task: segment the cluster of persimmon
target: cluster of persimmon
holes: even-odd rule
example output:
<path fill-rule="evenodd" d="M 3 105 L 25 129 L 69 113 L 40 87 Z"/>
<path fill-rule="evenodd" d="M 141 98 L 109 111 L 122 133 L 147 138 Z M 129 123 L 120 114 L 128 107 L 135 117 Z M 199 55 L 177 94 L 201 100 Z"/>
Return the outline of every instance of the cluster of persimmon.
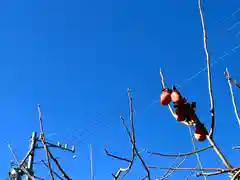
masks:
<path fill-rule="evenodd" d="M 174 85 L 173 88 L 164 88 L 160 96 L 160 104 L 166 106 L 173 102 L 173 103 L 175 110 L 174 115 L 177 121 L 192 126 L 194 126 L 194 137 L 199 141 L 203 141 L 205 140 L 207 135 L 207 131 L 203 124 L 198 120 L 196 114 L 195 115 L 196 104 L 195 102 L 191 103 L 188 103 L 186 99 L 181 94 Z"/>

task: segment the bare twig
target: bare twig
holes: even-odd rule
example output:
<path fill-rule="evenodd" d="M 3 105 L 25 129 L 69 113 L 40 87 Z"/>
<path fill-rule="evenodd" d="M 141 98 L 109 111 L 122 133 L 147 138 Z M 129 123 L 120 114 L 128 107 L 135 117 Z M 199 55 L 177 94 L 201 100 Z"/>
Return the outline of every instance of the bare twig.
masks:
<path fill-rule="evenodd" d="M 237 106 L 235 100 L 235 96 L 234 95 L 232 86 L 230 78 L 231 78 L 229 73 L 226 67 L 226 70 L 225 75 L 228 80 L 229 87 L 231 95 L 233 107 L 234 107 L 234 111 L 240 127 L 240 118 L 237 110 Z"/>
<path fill-rule="evenodd" d="M 146 164 L 138 151 L 135 145 L 135 151 L 142 164 L 145 169 L 147 173 L 148 180 L 152 179 L 150 177 L 150 172 Z"/>
<path fill-rule="evenodd" d="M 203 169 L 199 168 L 176 168 L 168 167 L 154 166 L 148 166 L 148 168 L 154 169 L 167 170 L 165 169 L 169 170 L 168 169 L 174 170 L 187 171 L 191 170 L 198 171 L 203 171 L 201 170 L 206 171 L 222 171 L 225 169 L 217 168 L 201 168 Z M 226 170 L 229 171 L 231 170 Z"/>
<path fill-rule="evenodd" d="M 192 143 L 194 151 L 196 151 L 196 147 L 195 140 L 192 133 L 191 127 L 187 128 L 189 129 L 189 131 Z M 197 153 L 195 153 L 198 163 L 200 169 L 201 168 L 202 169 L 203 168 L 202 165 L 199 154 Z M 207 180 L 207 178 L 208 177 L 204 176 L 204 179 Z M 203 174 L 203 171 L 202 172 Z"/>
<path fill-rule="evenodd" d="M 189 174 L 185 179 L 185 180 L 189 180 L 189 179 L 192 175 L 194 171 L 193 169 Z M 197 169 L 198 165 L 198 163 L 196 166 Z M 202 168 L 201 167 L 201 169 L 202 169 Z"/>
<path fill-rule="evenodd" d="M 172 168 L 177 164 L 177 160 L 181 157 L 177 156 L 174 160 L 171 166 Z M 169 169 L 164 173 L 163 177 L 167 176 L 170 172 L 171 174 L 171 171 L 173 170 Z"/>
<path fill-rule="evenodd" d="M 175 169 L 174 169 L 169 173 L 164 176 L 165 177 L 159 178 L 159 180 L 163 180 L 167 178 L 171 175 L 177 170 Z M 184 161 L 186 161 L 189 156 L 186 156 L 178 165 L 176 168 L 178 168 L 182 165 Z"/>
<path fill-rule="evenodd" d="M 207 138 L 209 142 L 213 147 L 216 153 L 222 161 L 226 167 L 230 170 L 234 169 L 233 168 L 230 164 L 226 158 L 222 153 L 218 147 L 215 143 L 213 139 L 207 135 Z"/>
<path fill-rule="evenodd" d="M 128 174 L 131 169 L 133 165 L 133 163 L 136 157 L 137 156 L 140 160 L 147 173 L 146 179 L 147 178 L 150 180 L 150 172 L 147 166 L 137 149 L 136 145 L 135 128 L 133 114 L 132 98 L 131 94 L 130 89 L 128 89 L 129 105 L 130 113 L 130 117 L 131 133 L 127 126 L 123 117 L 121 115 L 120 118 L 122 121 L 124 127 L 127 132 L 128 135 L 131 143 L 132 145 L 132 153 L 131 160 L 118 156 L 111 154 L 105 149 L 106 154 L 111 157 L 128 162 L 129 164 L 127 168 L 119 168 L 118 172 L 114 175 L 113 174 L 114 180 L 117 180 L 120 176 L 122 172 L 126 172 L 125 173 L 121 178 L 122 179 Z"/>
<path fill-rule="evenodd" d="M 49 150 L 47 145 L 46 144 L 44 134 L 43 124 L 42 117 L 42 113 L 40 107 L 40 103 L 38 106 L 39 117 L 40 125 L 40 132 L 41 130 L 40 138 L 44 147 L 44 148 L 46 152 L 46 157 L 48 164 L 48 166 L 50 174 L 52 180 L 54 180 L 53 171 L 51 165 L 49 156 L 50 156 Z"/>
<path fill-rule="evenodd" d="M 229 75 L 228 71 L 227 73 L 225 72 L 226 77 L 229 78 L 230 81 L 239 89 L 240 89 L 240 85 L 238 84 L 236 80 L 232 79 L 233 78 Z"/>
<path fill-rule="evenodd" d="M 164 77 L 162 73 L 162 70 L 160 69 L 161 85 L 163 89 L 166 88 L 165 85 Z M 170 104 L 168 106 L 169 110 L 173 116 L 173 118 L 175 114 Z"/>
<path fill-rule="evenodd" d="M 208 173 L 200 173 L 196 174 L 197 177 L 202 176 L 211 176 L 220 175 L 221 174 L 230 172 L 230 170 L 222 170 L 220 171 Z"/>
<path fill-rule="evenodd" d="M 130 101 L 129 105 L 130 113 L 130 119 L 132 130 L 132 140 L 134 144 L 134 147 L 136 155 L 137 155 L 141 162 L 147 173 L 148 179 L 150 180 L 150 172 L 148 168 L 140 154 L 138 150 L 137 149 L 136 144 L 135 129 L 133 114 L 133 109 L 132 100 L 131 91 L 129 87 L 128 91 L 129 103 Z"/>
<path fill-rule="evenodd" d="M 155 152 L 151 152 L 147 151 L 147 153 L 154 155 L 162 156 L 169 157 L 179 157 L 193 155 L 197 153 L 202 152 L 213 147 L 214 146 L 208 146 L 204 148 L 202 148 L 200 149 L 195 151 L 186 153 L 172 154 L 166 154 Z"/>
<path fill-rule="evenodd" d="M 205 53 L 206 57 L 208 74 L 208 86 L 210 102 L 211 106 L 211 111 L 210 109 L 211 115 L 211 119 L 212 119 L 210 132 L 209 135 L 211 139 L 213 137 L 215 122 L 215 115 L 214 102 L 212 86 L 211 71 L 211 66 L 210 57 L 208 52 L 207 39 L 207 34 L 205 26 L 204 17 L 202 9 L 202 0 L 198 0 L 198 6 L 200 14 L 202 27 L 203 33 L 203 40 Z"/>
<path fill-rule="evenodd" d="M 128 162 L 129 162 L 129 164 L 127 168 L 119 168 L 117 173 L 114 175 L 113 173 L 114 180 L 117 180 L 119 178 L 122 173 L 122 172 L 126 172 L 125 173 L 122 178 L 126 176 L 131 169 L 136 156 L 135 153 L 135 142 L 134 125 L 131 117 L 132 113 L 130 116 L 130 118 L 132 127 L 131 131 L 132 129 L 132 135 L 131 133 L 127 126 L 126 125 L 124 118 L 121 115 L 120 118 L 122 121 L 123 125 L 129 136 L 132 147 L 131 153 L 132 151 L 131 160 L 125 159 L 127 158 L 122 158 L 122 157 L 111 154 L 105 149 L 106 154 L 111 157 Z M 129 102 L 130 106 L 131 108 L 131 102 Z M 132 101 L 132 99 L 129 100 Z"/>
<path fill-rule="evenodd" d="M 17 157 L 12 148 L 10 144 L 8 142 L 8 145 L 9 149 L 13 156 L 19 167 L 20 167 L 20 164 Z M 31 180 L 35 180 L 35 178 L 29 174 L 29 173 L 23 166 L 22 168 L 18 168 L 21 169 Z"/>
<path fill-rule="evenodd" d="M 128 162 L 131 162 L 131 160 L 129 160 L 129 159 L 118 156 L 114 155 L 110 153 L 109 153 L 107 149 L 104 149 L 107 155 L 113 158 L 117 159 Z"/>

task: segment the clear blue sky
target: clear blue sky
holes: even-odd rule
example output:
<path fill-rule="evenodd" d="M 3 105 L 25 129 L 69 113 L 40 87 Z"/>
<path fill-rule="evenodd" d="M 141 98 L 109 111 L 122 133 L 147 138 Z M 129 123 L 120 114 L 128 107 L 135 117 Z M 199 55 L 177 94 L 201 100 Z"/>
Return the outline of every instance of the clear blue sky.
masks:
<path fill-rule="evenodd" d="M 110 151 L 130 158 L 130 143 L 119 118 L 121 112 L 128 120 L 128 108 L 127 87 L 132 88 L 133 101 L 135 110 L 137 144 L 139 148 L 145 148 L 149 150 L 170 153 L 191 151 L 192 147 L 187 128 L 173 119 L 166 108 L 152 102 L 159 99 L 160 88 L 159 67 L 163 68 L 168 85 L 175 83 L 183 85 L 180 91 L 191 101 L 197 101 L 197 111 L 202 121 L 209 127 L 210 123 L 209 103 L 206 72 L 202 72 L 196 78 L 185 83 L 187 79 L 204 67 L 206 63 L 203 49 L 202 32 L 197 4 L 197 0 L 140 1 L 132 0 L 113 1 L 107 0 L 98 1 L 94 0 L 87 1 L 77 0 L 68 1 L 56 0 L 49 1 L 45 0 L 37 1 L 24 0 L 20 1 L 1 1 L 0 6 L 0 58 L 1 62 L 0 69 L 1 84 L 0 93 L 0 109 L 1 117 L 0 136 L 1 151 L 0 179 L 6 179 L 9 168 L 9 163 L 12 158 L 5 141 L 10 141 L 19 159 L 23 158 L 28 149 L 28 139 L 33 131 L 39 131 L 37 104 L 41 104 L 44 117 L 44 124 L 47 137 L 52 142 L 61 141 L 77 145 L 77 157 L 74 161 L 71 154 L 55 151 L 56 156 L 60 157 L 63 166 L 73 179 L 90 179 L 89 144 L 93 144 L 95 175 L 97 180 L 111 179 L 111 173 L 116 172 L 118 167 L 126 167 L 124 163 L 105 156 L 103 149 L 106 145 Z M 219 62 L 213 66 L 213 87 L 216 104 L 216 141 L 233 165 L 240 165 L 236 160 L 240 153 L 232 150 L 232 145 L 240 145 L 238 136 L 240 131 L 233 110 L 226 80 L 222 72 L 227 66 L 233 77 L 240 81 L 239 66 L 238 58 L 240 49 L 231 52 L 240 42 L 240 36 L 235 35 L 240 31 L 240 23 L 231 29 L 232 26 L 240 20 L 240 12 L 229 18 L 240 6 L 239 1 L 235 0 L 229 1 L 223 0 L 218 2 L 205 1 L 205 8 L 206 24 L 209 34 L 209 48 L 212 59 Z M 212 150 L 201 155 L 202 162 L 204 167 L 224 167 Z M 172 159 L 149 156 L 143 153 L 148 164 L 152 165 L 171 166 Z M 136 162 L 131 174 L 126 179 L 137 180 L 145 174 L 140 163 Z M 193 155 L 182 167 L 195 167 L 197 158 Z M 47 179 L 47 172 L 40 166 L 36 164 L 35 168 L 38 175 Z M 184 179 L 186 173 L 175 173 L 170 179 Z M 151 174 L 156 177 L 164 172 L 154 169 Z M 46 156 L 38 152 L 36 159 L 38 161 Z M 226 52 L 229 52 L 224 61 L 218 59 Z M 198 143 L 197 147 L 205 147 L 208 143 Z M 240 97 L 236 100 L 240 102 Z"/>

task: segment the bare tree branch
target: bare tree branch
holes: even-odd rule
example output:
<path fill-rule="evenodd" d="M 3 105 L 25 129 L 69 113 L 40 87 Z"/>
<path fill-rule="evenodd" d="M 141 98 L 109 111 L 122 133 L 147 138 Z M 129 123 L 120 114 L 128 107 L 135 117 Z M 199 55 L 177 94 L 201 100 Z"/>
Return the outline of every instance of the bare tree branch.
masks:
<path fill-rule="evenodd" d="M 192 143 L 194 151 L 196 151 L 196 147 L 195 140 L 192 133 L 191 127 L 187 128 L 189 129 L 189 131 Z M 199 154 L 197 153 L 195 153 L 198 163 L 200 169 L 201 168 L 202 169 L 203 168 L 202 165 Z M 204 176 L 204 179 L 207 180 L 207 178 L 208 177 Z M 203 174 L 203 171 L 202 172 Z"/>
<path fill-rule="evenodd" d="M 240 85 L 238 84 L 236 80 L 232 79 L 232 78 L 226 70 L 225 75 L 228 79 L 229 78 L 230 81 L 239 89 L 240 89 Z"/>
<path fill-rule="evenodd" d="M 209 95 L 211 107 L 210 113 L 211 111 L 211 117 L 212 119 L 210 132 L 209 135 L 211 139 L 213 137 L 215 122 L 215 115 L 214 102 L 212 86 L 211 71 L 211 65 L 210 58 L 208 50 L 207 41 L 207 34 L 205 26 L 204 17 L 202 7 L 202 0 L 198 0 L 198 6 L 200 14 L 202 27 L 203 33 L 203 40 L 205 53 L 206 57 L 208 74 L 208 85 Z"/>
<path fill-rule="evenodd" d="M 134 147 L 136 155 L 137 155 L 141 162 L 147 173 L 148 179 L 150 180 L 150 172 L 148 168 L 143 159 L 139 153 L 139 151 L 137 149 L 136 144 L 135 129 L 133 114 L 133 109 L 132 100 L 131 91 L 129 87 L 128 91 L 129 103 L 130 101 L 129 105 L 130 113 L 130 119 L 132 130 L 132 140 L 134 144 Z"/>
<path fill-rule="evenodd" d="M 222 170 L 220 171 L 208 173 L 200 173 L 196 174 L 197 177 L 202 176 L 213 176 L 222 174 L 227 173 L 232 171 L 229 170 Z"/>
<path fill-rule="evenodd" d="M 190 170 L 199 171 L 203 171 L 201 170 L 206 171 L 223 171 L 226 169 L 216 168 L 201 168 L 203 169 L 199 168 L 175 168 L 169 167 L 153 166 L 148 166 L 148 168 L 155 169 L 166 170 L 171 169 L 171 170 L 186 171 L 190 171 L 188 170 L 192 171 Z M 232 170 L 225 170 L 230 172 Z"/>
<path fill-rule="evenodd" d="M 186 153 L 172 154 L 165 154 L 156 152 L 152 152 L 146 151 L 148 153 L 154 155 L 162 156 L 169 157 L 179 157 L 193 155 L 197 153 L 202 152 L 208 149 L 213 148 L 213 146 L 208 146 L 204 148 L 202 148 L 200 149 L 195 151 Z"/>
<path fill-rule="evenodd" d="M 177 163 L 177 160 L 181 157 L 177 156 L 174 160 L 171 166 L 173 169 L 174 167 Z M 170 173 L 171 173 L 171 171 L 173 170 L 169 169 L 164 173 L 163 177 L 164 177 Z"/>
<path fill-rule="evenodd" d="M 129 164 L 127 168 L 119 168 L 118 172 L 114 176 L 113 174 L 114 180 L 117 180 L 120 176 L 122 172 L 126 172 L 125 173 L 121 178 L 122 179 L 128 174 L 131 169 L 133 165 L 133 163 L 136 157 L 138 157 L 140 160 L 147 173 L 146 179 L 147 178 L 150 180 L 150 172 L 146 164 L 138 151 L 137 146 L 136 148 L 136 143 L 135 128 L 133 114 L 132 97 L 131 95 L 130 88 L 128 90 L 129 103 L 130 117 L 131 133 L 127 126 L 123 117 L 121 115 L 120 118 L 122 121 L 124 127 L 127 132 L 128 135 L 131 143 L 132 145 L 132 155 L 131 160 L 115 155 L 111 154 L 105 149 L 106 154 L 111 157 L 128 162 Z"/>
<path fill-rule="evenodd" d="M 209 142 L 213 147 L 216 153 L 222 161 L 226 167 L 230 170 L 234 169 L 233 168 L 230 164 L 226 158 L 222 153 L 218 147 L 215 143 L 213 139 L 207 135 L 207 138 Z"/>
<path fill-rule="evenodd" d="M 192 175 L 194 171 L 193 169 L 189 174 L 185 179 L 185 180 L 189 180 L 189 179 Z M 198 165 L 198 163 L 196 166 L 197 169 Z M 202 168 L 201 167 L 201 169 L 202 169 Z"/>
<path fill-rule="evenodd" d="M 129 159 L 118 156 L 114 155 L 109 153 L 107 149 L 104 149 L 107 155 L 113 158 L 117 159 L 128 162 L 130 163 L 132 161 L 130 160 Z"/>
<path fill-rule="evenodd" d="M 171 175 L 177 170 L 175 169 L 174 169 L 169 173 L 164 176 L 165 177 L 159 178 L 159 180 L 163 180 L 167 178 Z M 178 168 L 182 165 L 184 161 L 186 161 L 189 156 L 186 156 L 178 165 L 176 168 Z"/>
<path fill-rule="evenodd" d="M 164 77 L 162 73 L 162 70 L 160 69 L 161 85 L 163 89 L 167 88 L 165 86 L 165 82 Z M 168 106 L 169 110 L 173 116 L 173 118 L 175 114 L 170 104 Z"/>
<path fill-rule="evenodd" d="M 230 78 L 231 78 L 229 73 L 226 67 L 225 75 L 228 80 L 229 87 L 231 95 L 233 107 L 234 107 L 234 111 L 240 127 L 240 119 L 237 109 L 237 105 L 236 104 L 234 95 L 232 86 Z"/>

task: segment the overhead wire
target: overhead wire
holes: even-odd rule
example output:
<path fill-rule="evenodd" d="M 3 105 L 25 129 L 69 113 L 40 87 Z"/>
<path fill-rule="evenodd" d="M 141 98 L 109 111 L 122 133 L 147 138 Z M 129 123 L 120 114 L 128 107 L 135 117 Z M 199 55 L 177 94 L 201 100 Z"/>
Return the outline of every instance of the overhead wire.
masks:
<path fill-rule="evenodd" d="M 86 133 L 90 131 L 94 128 L 95 129 L 97 128 L 99 124 L 106 128 L 108 127 L 107 125 L 103 125 L 101 120 L 95 120 L 93 124 L 89 125 L 91 126 L 86 128 L 86 127 L 82 130 L 81 128 L 77 128 L 73 131 L 81 134 L 74 135 L 68 136 L 70 135 L 66 135 L 62 138 L 69 140 L 76 141 L 83 143 L 85 138 L 81 140 L 76 140 L 79 139 L 81 137 L 83 137 Z M 195 79 L 207 70 L 207 66 L 206 66 L 202 68 L 194 74 L 185 80 L 181 83 L 180 84 L 176 84 L 176 87 L 179 89 L 184 87 L 193 80 Z M 214 58 L 211 63 L 211 67 L 212 67 L 218 63 L 224 61 L 227 55 L 228 57 L 232 52 L 236 52 L 237 49 L 240 48 L 240 44 L 236 46 L 229 51 L 224 53 L 223 55 L 214 60 Z M 146 111 L 150 109 L 151 107 L 157 103 L 159 103 L 159 99 L 158 99 L 152 102 L 146 107 L 141 111 Z M 230 16 L 226 18 L 223 22 L 225 22 L 230 19 L 234 17 L 237 13 L 240 13 L 240 8 L 237 9 L 237 10 L 233 12 Z M 240 24 L 240 21 L 239 21 L 236 23 L 230 28 L 228 30 L 230 29 L 231 30 L 239 24 Z M 89 135 L 96 135 L 96 133 L 94 132 L 90 132 L 91 134 Z M 98 117 L 101 114 L 97 114 Z M 136 109 L 135 112 L 136 114 Z M 239 33 L 240 35 L 240 32 Z"/>

